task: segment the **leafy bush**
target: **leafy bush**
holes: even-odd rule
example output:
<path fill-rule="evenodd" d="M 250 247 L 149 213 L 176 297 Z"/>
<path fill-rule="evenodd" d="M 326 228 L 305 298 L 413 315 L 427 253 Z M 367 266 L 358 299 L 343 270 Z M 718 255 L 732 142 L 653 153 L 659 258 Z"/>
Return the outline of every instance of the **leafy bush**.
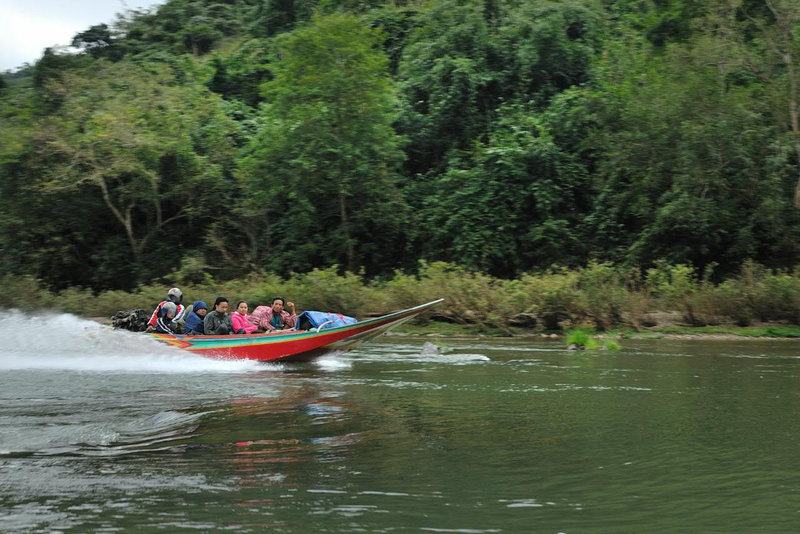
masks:
<path fill-rule="evenodd" d="M 684 320 L 691 325 L 699 326 L 719 323 L 721 319 L 714 301 L 714 288 L 709 280 L 713 265 L 708 268 L 700 280 L 695 268 L 686 264 L 669 265 L 664 262 L 658 262 L 657 266 L 647 271 L 647 286 L 656 297 L 663 309 L 675 309 L 681 312 Z"/>
<path fill-rule="evenodd" d="M 578 324 L 581 318 L 580 307 L 577 294 L 578 273 L 568 271 L 564 269 L 543 275 L 540 283 L 544 286 L 541 295 L 541 301 L 537 308 L 537 312 L 542 321 L 543 327 L 547 330 L 560 330 L 563 324 Z"/>
<path fill-rule="evenodd" d="M 28 311 L 55 307 L 53 303 L 53 295 L 49 292 L 41 288 L 39 282 L 31 276 L 22 276 L 6 275 L 0 278 L 0 283 L 3 289 L 5 307 Z"/>
<path fill-rule="evenodd" d="M 598 330 L 605 330 L 622 322 L 622 313 L 626 300 L 626 290 L 619 270 L 609 263 L 597 263 L 593 262 L 579 272 L 578 281 L 578 292 L 580 299 L 582 315 L 593 322 Z"/>
<path fill-rule="evenodd" d="M 771 271 L 749 260 L 743 264 L 739 275 L 720 284 L 714 291 L 713 300 L 721 313 L 740 326 L 752 324 L 755 320 L 764 321 L 781 321 L 800 324 L 800 278 L 796 275 Z"/>
<path fill-rule="evenodd" d="M 599 339 L 591 335 L 590 332 L 584 329 L 576 328 L 566 332 L 565 341 L 568 347 L 580 349 L 593 350 L 599 350 L 603 349 L 612 350 L 619 350 L 619 344 L 615 341 L 603 338 Z"/>
<path fill-rule="evenodd" d="M 575 346 L 579 348 L 588 348 L 594 341 L 588 331 L 581 329 L 574 329 L 566 332 L 565 343 L 569 346 Z"/>
<path fill-rule="evenodd" d="M 210 306 L 218 295 L 226 295 L 233 306 L 239 300 L 248 301 L 251 310 L 260 305 L 269 305 L 273 297 L 280 295 L 295 302 L 299 311 L 313 309 L 339 312 L 361 318 L 367 313 L 381 314 L 413 306 L 439 298 L 446 300 L 419 318 L 422 322 L 434 319 L 470 326 L 479 331 L 491 329 L 510 332 L 510 319 L 522 313 L 537 320 L 537 328 L 553 331 L 564 329 L 605 330 L 617 326 L 643 327 L 649 313 L 655 311 L 677 311 L 693 326 L 731 324 L 746 326 L 760 320 L 800 324 L 800 273 L 774 272 L 754 263 L 745 263 L 738 275 L 715 285 L 710 282 L 710 268 L 700 279 L 692 266 L 658 264 L 643 277 L 638 270 L 625 271 L 609 263 L 592 263 L 580 271 L 557 268 L 538 274 L 525 274 L 514 280 L 504 280 L 444 262 L 421 263 L 417 275 L 396 272 L 390 280 L 368 282 L 360 274 L 339 273 L 336 266 L 293 276 L 285 280 L 275 274 L 255 274 L 242 278 L 217 283 L 208 276 L 196 277 L 198 264 L 185 261 L 174 278 L 140 286 L 134 292 L 108 291 L 95 294 L 89 289 L 69 288 L 54 294 L 41 288 L 39 282 L 32 277 L 7 275 L 1 278 L 9 307 L 25 310 L 52 309 L 93 317 L 108 317 L 120 310 L 139 308 L 151 310 L 164 299 L 168 287 L 179 286 L 184 294 L 184 305 L 202 299 Z"/>
<path fill-rule="evenodd" d="M 135 292 L 116 291 L 112 290 L 103 292 L 96 296 L 90 305 L 91 313 L 82 312 L 84 314 L 99 317 L 110 317 L 120 310 L 130 310 L 136 308 L 143 308 L 150 312 L 155 307 L 150 308 L 149 303 L 144 300 L 141 293 Z"/>
<path fill-rule="evenodd" d="M 791 322 L 795 324 L 800 324 L 800 277 L 786 274 L 777 274 L 771 273 L 766 276 L 763 282 L 755 304 L 756 313 L 765 321 L 775 320 Z"/>
<path fill-rule="evenodd" d="M 647 291 L 635 290 L 628 290 L 623 294 L 624 300 L 622 308 L 621 324 L 627 324 L 636 329 L 648 326 L 653 326 L 652 320 L 649 316 L 649 312 L 654 311 L 654 302 L 650 295 Z"/>
<path fill-rule="evenodd" d="M 502 293 L 502 282 L 485 274 L 472 272 L 457 265 L 441 262 L 426 263 L 422 261 L 415 291 L 413 277 L 402 276 L 397 282 L 391 281 L 385 285 L 386 290 L 399 297 L 400 302 L 417 304 L 443 297 L 445 301 L 436 308 L 436 314 L 458 323 L 504 328 L 506 315 L 501 307 L 501 299 L 496 298 Z"/>
<path fill-rule="evenodd" d="M 753 323 L 755 316 L 753 309 L 750 305 L 746 296 L 742 291 L 741 285 L 738 280 L 728 280 L 718 285 L 714 292 L 714 299 L 720 315 L 727 317 L 736 324 L 740 326 L 748 326 Z"/>
<path fill-rule="evenodd" d="M 290 294 L 301 309 L 308 310 L 333 311 L 360 318 L 364 312 L 370 311 L 372 293 L 361 276 L 353 273 L 338 274 L 338 265 L 325 269 L 315 269 L 311 272 L 294 276 L 284 283 L 285 296 L 288 300 Z"/>
<path fill-rule="evenodd" d="M 60 310 L 69 313 L 92 316 L 94 315 L 94 302 L 95 297 L 90 290 L 86 290 L 82 288 L 67 288 L 57 294 L 54 302 Z"/>

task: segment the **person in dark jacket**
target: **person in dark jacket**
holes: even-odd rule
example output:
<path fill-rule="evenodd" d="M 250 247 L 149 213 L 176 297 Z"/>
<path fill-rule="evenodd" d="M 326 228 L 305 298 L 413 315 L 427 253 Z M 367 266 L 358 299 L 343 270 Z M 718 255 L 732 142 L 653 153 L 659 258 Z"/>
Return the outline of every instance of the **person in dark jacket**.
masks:
<path fill-rule="evenodd" d="M 163 334 L 175 334 L 171 324 L 177 313 L 177 305 L 172 302 L 165 302 L 158 312 L 155 327 L 155 332 Z"/>
<path fill-rule="evenodd" d="M 216 298 L 213 311 L 209 312 L 204 319 L 204 331 L 205 335 L 226 335 L 231 333 L 232 329 L 231 317 L 228 311 L 228 298 L 221 296 Z"/>
<path fill-rule="evenodd" d="M 198 300 L 193 303 L 191 311 L 186 318 L 184 326 L 184 334 L 189 335 L 204 335 L 204 319 L 207 313 L 207 306 L 205 302 Z"/>

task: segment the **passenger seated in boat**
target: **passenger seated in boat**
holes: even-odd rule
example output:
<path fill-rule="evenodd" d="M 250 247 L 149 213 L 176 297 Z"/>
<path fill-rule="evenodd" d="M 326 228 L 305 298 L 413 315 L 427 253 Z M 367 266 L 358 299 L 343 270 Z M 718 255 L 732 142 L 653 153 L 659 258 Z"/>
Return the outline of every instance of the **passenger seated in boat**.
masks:
<path fill-rule="evenodd" d="M 294 328 L 296 324 L 297 318 L 294 302 L 286 302 L 283 297 L 276 297 L 272 299 L 272 306 L 257 306 L 249 318 L 250 323 L 256 325 L 260 332 L 281 330 Z M 284 310 L 284 305 L 290 309 L 291 313 Z"/>
<path fill-rule="evenodd" d="M 174 319 L 176 322 L 180 320 L 185 312 L 185 308 L 181 304 L 183 295 L 179 288 L 172 288 L 167 291 L 166 299 L 158 304 L 151 316 L 150 320 L 148 322 L 147 332 L 151 332 L 155 329 L 158 316 L 161 309 L 166 303 L 171 302 L 175 304 L 177 309 Z"/>
<path fill-rule="evenodd" d="M 188 315 L 185 321 L 184 330 L 183 334 L 190 335 L 204 335 L 204 319 L 207 313 L 207 304 L 203 301 L 195 301 L 192 306 L 192 310 Z"/>
<path fill-rule="evenodd" d="M 213 311 L 207 313 L 204 319 L 204 331 L 205 335 L 226 335 L 231 333 L 232 329 L 231 317 L 228 311 L 228 299 L 222 295 L 216 298 Z"/>
<path fill-rule="evenodd" d="M 177 312 L 177 307 L 175 303 L 171 302 L 166 302 L 159 310 L 155 326 L 155 332 L 163 334 L 175 334 L 172 324 Z"/>
<path fill-rule="evenodd" d="M 231 315 L 231 319 L 233 331 L 238 334 L 249 334 L 256 331 L 258 327 L 247 320 L 251 317 L 247 313 L 248 309 L 248 305 L 246 301 L 240 301 L 237 303 L 236 310 Z"/>

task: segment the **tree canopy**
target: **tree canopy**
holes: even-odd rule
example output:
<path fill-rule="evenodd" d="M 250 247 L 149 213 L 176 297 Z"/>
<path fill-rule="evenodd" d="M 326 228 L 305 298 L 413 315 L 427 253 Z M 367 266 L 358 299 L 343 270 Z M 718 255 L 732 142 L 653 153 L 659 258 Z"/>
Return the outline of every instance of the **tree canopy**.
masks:
<path fill-rule="evenodd" d="M 214 276 L 227 277 L 265 270 L 284 274 L 334 266 L 376 278 L 438 259 L 505 278 L 547 268 L 610 261 L 645 268 L 667 261 L 729 273 L 750 259 L 774 268 L 793 269 L 800 257 L 800 6 L 793 0 L 634 1 L 572 0 L 432 0 L 403 2 L 326 0 L 170 0 L 153 9 L 123 13 L 114 21 L 89 27 L 71 40 L 78 55 L 47 49 L 35 65 L 2 76 L 0 97 L 0 273 L 33 275 L 51 287 L 130 288 L 173 272 L 186 257 Z"/>

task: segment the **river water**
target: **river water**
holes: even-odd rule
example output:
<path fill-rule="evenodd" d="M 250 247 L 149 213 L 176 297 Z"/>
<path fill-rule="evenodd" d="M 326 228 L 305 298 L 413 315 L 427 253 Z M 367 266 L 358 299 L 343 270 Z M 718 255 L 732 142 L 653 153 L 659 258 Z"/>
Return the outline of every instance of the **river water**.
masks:
<path fill-rule="evenodd" d="M 70 315 L 29 316 L 11 312 L 0 323 L 0 532 L 462 532 L 795 532 L 800 523 L 800 341 L 709 341 L 655 340 L 623 341 L 620 352 L 568 352 L 555 340 L 445 339 L 443 355 L 422 350 L 424 339 L 387 336 L 351 353 L 327 356 L 309 365 L 272 365 L 204 359 L 127 332 L 119 332 Z"/>

